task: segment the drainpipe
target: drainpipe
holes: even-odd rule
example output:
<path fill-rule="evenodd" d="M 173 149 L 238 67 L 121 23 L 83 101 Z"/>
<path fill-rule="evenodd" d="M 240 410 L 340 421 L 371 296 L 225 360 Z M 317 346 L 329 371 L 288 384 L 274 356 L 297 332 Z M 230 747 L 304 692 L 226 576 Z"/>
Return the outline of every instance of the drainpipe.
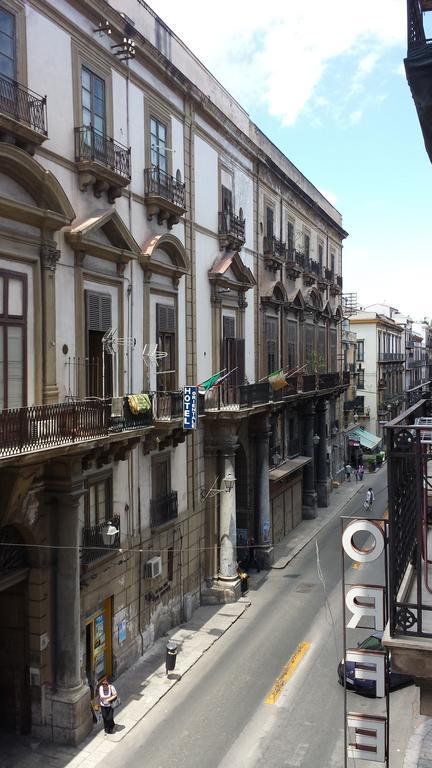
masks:
<path fill-rule="evenodd" d="M 258 362 L 255 374 L 256 381 L 258 381 L 260 373 L 261 350 L 260 327 L 259 286 L 259 175 L 260 161 L 257 159 L 257 172 L 256 176 L 257 180 L 256 215 L 256 239 L 255 243 L 256 251 L 255 255 L 256 265 L 256 278 L 257 282 L 256 293 L 256 332 L 255 347 L 257 351 L 256 359 Z"/>

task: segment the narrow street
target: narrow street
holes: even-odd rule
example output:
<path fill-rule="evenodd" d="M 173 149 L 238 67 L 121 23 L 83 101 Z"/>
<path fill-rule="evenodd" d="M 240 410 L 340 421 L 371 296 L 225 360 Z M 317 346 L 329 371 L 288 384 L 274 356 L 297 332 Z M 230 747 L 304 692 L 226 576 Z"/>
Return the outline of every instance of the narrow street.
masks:
<path fill-rule="evenodd" d="M 143 759 L 155 768 L 201 768 L 203 760 L 208 768 L 249 767 L 265 765 L 271 768 L 302 766 L 325 768 L 343 765 L 343 692 L 336 680 L 336 666 L 342 654 L 341 565 L 340 524 L 338 516 L 317 536 L 320 564 L 325 581 L 327 604 L 318 574 L 315 539 L 285 569 L 260 575 L 256 589 L 251 592 L 252 606 L 154 710 L 110 753 L 110 766 L 141 765 Z M 401 767 L 405 742 L 410 730 L 410 720 L 405 714 L 412 709 L 415 692 L 413 686 L 392 694 L 392 748 L 395 768 Z M 264 704 L 264 700 L 293 653 L 303 641 L 311 645 L 275 705 Z M 386 474 L 383 470 L 372 480 L 376 496 L 374 515 L 383 515 L 387 505 Z M 347 504 L 344 515 L 362 514 L 363 490 Z M 367 710 L 368 700 L 352 694 L 356 711 Z M 359 637 L 366 637 L 368 630 L 361 630 Z M 373 580 L 372 573 L 361 578 Z"/>

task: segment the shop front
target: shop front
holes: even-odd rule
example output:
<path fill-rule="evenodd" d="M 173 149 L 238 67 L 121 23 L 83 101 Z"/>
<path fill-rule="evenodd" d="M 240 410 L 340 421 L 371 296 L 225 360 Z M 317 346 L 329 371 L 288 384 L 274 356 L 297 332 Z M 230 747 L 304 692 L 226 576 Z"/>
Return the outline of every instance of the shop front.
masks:
<path fill-rule="evenodd" d="M 98 684 L 103 677 L 111 675 L 112 671 L 112 598 L 108 597 L 104 602 L 102 606 L 93 614 L 87 617 L 85 623 L 86 645 L 86 675 L 91 691 L 92 700 L 96 693 Z"/>

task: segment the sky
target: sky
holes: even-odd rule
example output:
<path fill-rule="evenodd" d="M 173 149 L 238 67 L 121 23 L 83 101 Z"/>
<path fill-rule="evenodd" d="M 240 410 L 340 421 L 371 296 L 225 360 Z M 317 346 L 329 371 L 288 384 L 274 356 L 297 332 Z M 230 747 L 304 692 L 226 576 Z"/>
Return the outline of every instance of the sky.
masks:
<path fill-rule="evenodd" d="M 406 0 L 274 0 L 268 5 L 256 0 L 221 0 L 211 4 L 196 0 L 150 0 L 150 6 L 248 112 L 251 118 L 340 212 L 349 237 L 344 241 L 343 264 L 344 292 L 357 292 L 358 304 L 364 307 L 376 303 L 388 303 L 416 320 L 432 317 L 432 266 L 430 254 L 432 193 L 432 168 L 426 150 L 402 62 L 406 53 Z"/>

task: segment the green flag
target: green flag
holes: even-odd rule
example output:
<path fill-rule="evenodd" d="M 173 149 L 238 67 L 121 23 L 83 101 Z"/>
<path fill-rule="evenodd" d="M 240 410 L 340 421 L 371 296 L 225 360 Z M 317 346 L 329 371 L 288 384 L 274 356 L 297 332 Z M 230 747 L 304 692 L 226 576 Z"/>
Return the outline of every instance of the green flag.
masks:
<path fill-rule="evenodd" d="M 198 387 L 207 391 L 214 386 L 215 386 L 222 376 L 222 375 L 226 369 L 224 369 L 219 372 L 211 376 L 211 377 L 200 384 L 199 383 Z"/>

